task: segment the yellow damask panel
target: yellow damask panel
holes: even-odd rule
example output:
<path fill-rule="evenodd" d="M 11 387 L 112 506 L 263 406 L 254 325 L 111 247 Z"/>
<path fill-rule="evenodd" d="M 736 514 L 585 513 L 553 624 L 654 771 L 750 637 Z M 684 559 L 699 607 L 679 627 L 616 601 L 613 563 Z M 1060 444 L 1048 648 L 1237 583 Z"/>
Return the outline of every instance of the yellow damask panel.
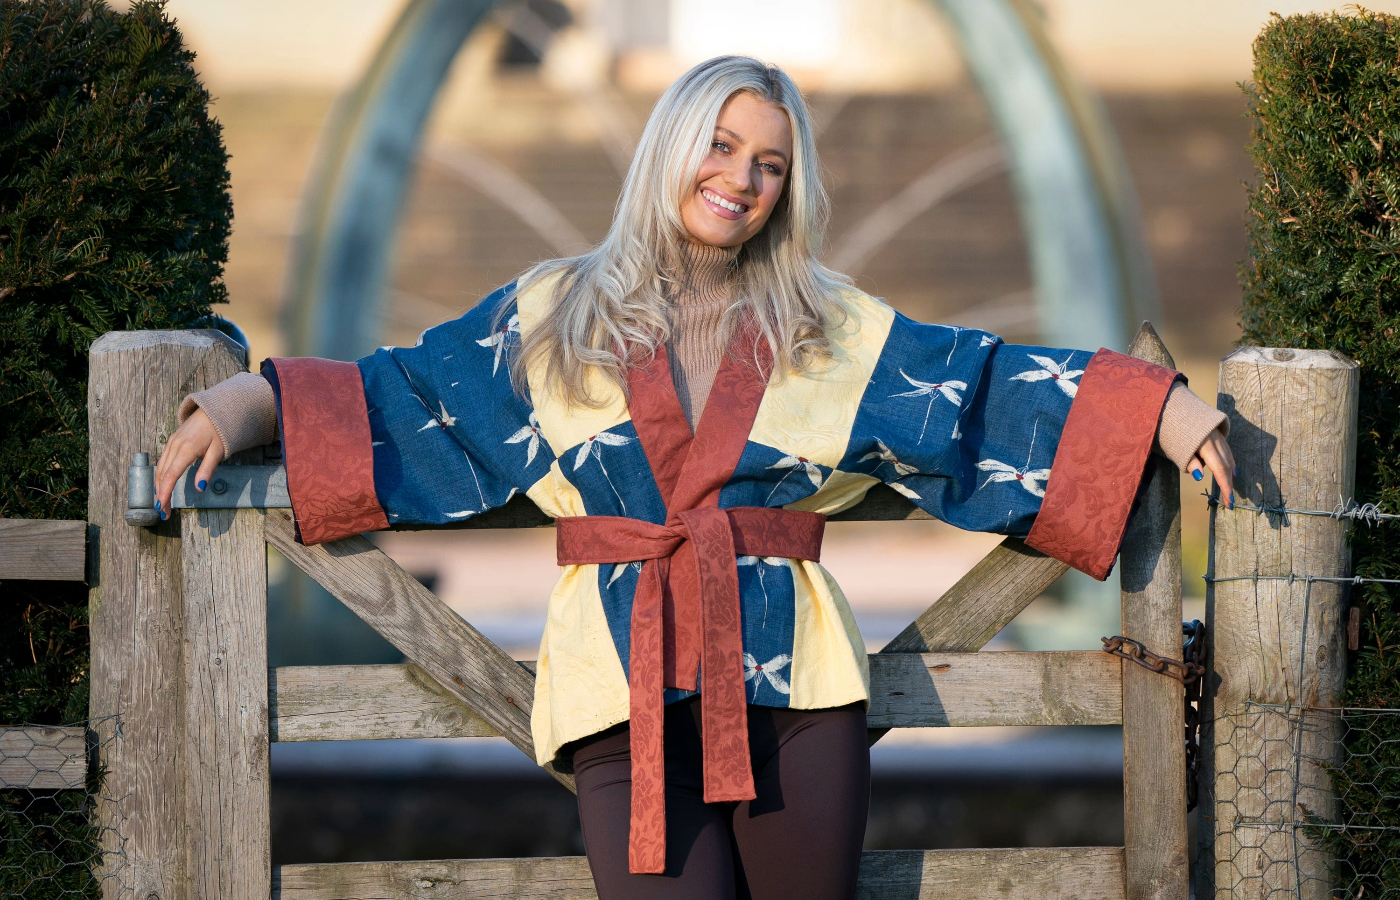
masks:
<path fill-rule="evenodd" d="M 552 518 L 587 515 L 580 493 L 576 487 L 563 476 L 558 459 L 552 463 L 549 472 L 526 490 L 526 494 L 544 513 Z"/>
<path fill-rule="evenodd" d="M 629 718 L 629 692 L 627 680 L 611 636 L 598 587 L 598 565 L 565 566 L 549 600 L 546 627 L 539 650 L 531 725 L 537 761 L 542 765 L 552 760 L 560 747 L 569 742 L 600 731 Z"/>
<path fill-rule="evenodd" d="M 795 623 L 790 703 L 791 708 L 814 709 L 838 706 L 869 698 L 869 674 L 864 642 L 844 594 L 823 567 L 810 561 L 791 561 L 794 585 Z"/>
<path fill-rule="evenodd" d="M 833 357 L 804 373 L 770 381 L 749 439 L 834 469 L 845 452 L 857 411 L 894 320 L 894 311 L 881 301 L 853 289 L 844 295 L 850 314 L 843 328 L 833 340 Z"/>

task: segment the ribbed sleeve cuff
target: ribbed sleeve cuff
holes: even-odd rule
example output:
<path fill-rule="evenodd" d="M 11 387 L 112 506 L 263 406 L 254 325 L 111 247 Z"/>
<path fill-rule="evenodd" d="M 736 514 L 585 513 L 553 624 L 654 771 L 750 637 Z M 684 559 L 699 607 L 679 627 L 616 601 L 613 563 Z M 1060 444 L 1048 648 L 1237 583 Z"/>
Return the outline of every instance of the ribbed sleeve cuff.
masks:
<path fill-rule="evenodd" d="M 204 409 L 224 445 L 225 459 L 237 452 L 270 443 L 277 439 L 277 415 L 275 398 L 271 385 L 262 376 L 251 373 L 240 373 L 208 389 L 185 397 L 176 416 L 180 425 L 198 408 Z"/>
<path fill-rule="evenodd" d="M 1157 449 L 1183 472 L 1187 471 L 1189 463 L 1211 432 L 1218 427 L 1228 435 L 1229 421 L 1225 413 L 1205 403 L 1179 381 L 1172 388 L 1163 407 L 1157 433 Z"/>

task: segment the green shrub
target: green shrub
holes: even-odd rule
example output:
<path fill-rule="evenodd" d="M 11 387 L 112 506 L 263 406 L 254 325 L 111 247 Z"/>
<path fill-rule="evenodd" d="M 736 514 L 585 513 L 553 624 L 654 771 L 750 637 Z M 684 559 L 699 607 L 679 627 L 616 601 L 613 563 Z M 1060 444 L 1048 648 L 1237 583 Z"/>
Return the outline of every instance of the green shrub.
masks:
<path fill-rule="evenodd" d="M 126 13 L 117 13 L 98 0 L 0 0 L 0 517 L 85 519 L 87 508 L 87 351 L 93 339 L 110 330 L 189 327 L 227 297 L 221 278 L 231 220 L 226 151 L 188 53 L 161 2 L 138 2 Z M 0 584 L 0 723 L 80 721 L 87 716 L 87 589 L 83 584 L 11 581 Z M 0 791 L 0 897 L 97 896 L 88 866 L 93 850 L 84 792 Z"/>
<path fill-rule="evenodd" d="M 159 2 L 138 2 L 124 15 L 95 0 L 0 0 L 0 517 L 84 519 L 87 505 L 86 353 L 92 340 L 110 330 L 186 327 L 209 312 L 211 304 L 227 301 L 221 278 L 231 220 L 226 151 L 180 35 Z M 73 720 L 86 716 L 86 590 L 80 585 L 8 582 L 0 595 L 0 722 Z"/>
<path fill-rule="evenodd" d="M 1374 502 L 1387 512 L 1400 512 L 1400 250 L 1400 18 L 1357 10 L 1353 14 L 1276 17 L 1254 42 L 1254 82 L 1246 87 L 1254 123 L 1251 151 L 1258 173 L 1248 199 L 1249 259 L 1242 268 L 1244 343 L 1338 350 L 1360 363 L 1361 388 L 1356 486 L 1359 502 Z M 1379 716 L 1349 736 L 1348 763 L 1338 777 L 1349 822 L 1400 828 L 1400 715 Z M 1362 608 L 1361 650 L 1351 658 L 1345 703 L 1348 707 L 1400 709 L 1400 593 L 1391 585 L 1371 583 L 1354 589 L 1353 602 Z M 1344 896 L 1387 896 L 1400 890 L 1400 830 L 1339 834 L 1337 844 L 1350 862 L 1341 871 L 1353 880 Z M 1400 521 L 1356 526 L 1352 544 L 1354 574 L 1372 578 L 1400 578 Z"/>

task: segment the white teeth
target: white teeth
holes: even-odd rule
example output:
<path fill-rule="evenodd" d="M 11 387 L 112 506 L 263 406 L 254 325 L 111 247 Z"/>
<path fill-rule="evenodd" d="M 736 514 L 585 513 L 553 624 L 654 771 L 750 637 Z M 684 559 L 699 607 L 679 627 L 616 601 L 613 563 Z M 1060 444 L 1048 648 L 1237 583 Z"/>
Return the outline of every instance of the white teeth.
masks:
<path fill-rule="evenodd" d="M 742 213 L 747 211 L 748 207 L 743 205 L 729 202 L 707 190 L 703 190 L 702 195 L 708 200 L 713 203 L 736 213 Z"/>

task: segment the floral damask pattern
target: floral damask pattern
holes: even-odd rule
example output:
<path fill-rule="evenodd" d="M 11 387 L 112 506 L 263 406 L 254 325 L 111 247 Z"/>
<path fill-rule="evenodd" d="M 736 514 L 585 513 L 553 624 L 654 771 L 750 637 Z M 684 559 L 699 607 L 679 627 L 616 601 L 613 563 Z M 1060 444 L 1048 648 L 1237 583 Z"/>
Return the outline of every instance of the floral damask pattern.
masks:
<path fill-rule="evenodd" d="M 1178 372 L 1102 348 L 1090 361 L 1081 378 L 1075 402 L 1065 422 L 1040 511 L 1025 543 L 1102 581 L 1111 572 L 1126 527 L 1128 516 L 1143 474 L 1165 400 L 1173 382 L 1184 377 Z"/>

